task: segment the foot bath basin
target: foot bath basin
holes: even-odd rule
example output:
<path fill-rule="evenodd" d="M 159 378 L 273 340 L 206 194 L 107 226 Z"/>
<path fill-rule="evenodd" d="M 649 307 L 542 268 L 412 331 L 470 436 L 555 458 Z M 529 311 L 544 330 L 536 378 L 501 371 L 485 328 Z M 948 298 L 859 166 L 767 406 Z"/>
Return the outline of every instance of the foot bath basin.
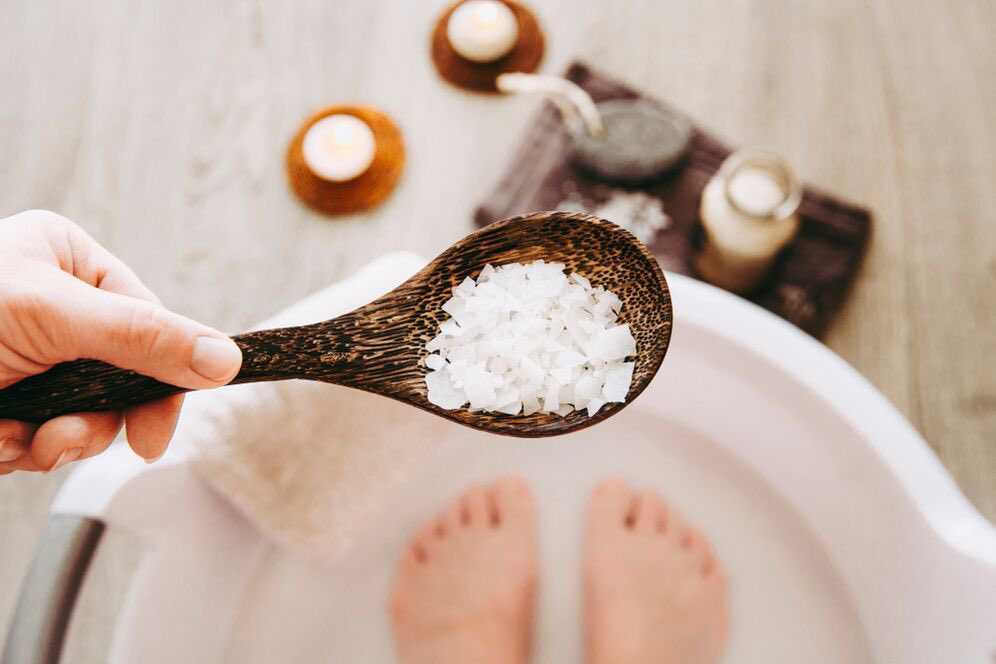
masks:
<path fill-rule="evenodd" d="M 599 426 L 552 440 L 503 439 L 456 426 L 353 550 L 335 566 L 323 566 L 297 558 L 265 539 L 182 462 L 146 466 L 120 448 L 80 466 L 64 486 L 19 606 L 6 654 L 10 661 L 57 661 L 74 599 L 102 531 L 134 532 L 143 545 L 108 651 L 112 662 L 392 662 L 387 604 L 398 556 L 413 531 L 466 485 L 510 473 L 526 477 L 538 498 L 541 571 L 534 662 L 583 661 L 579 573 L 582 514 L 588 494 L 598 481 L 610 475 L 658 492 L 709 535 L 730 579 L 731 636 L 726 662 L 808 662 L 990 663 L 996 652 L 996 530 L 969 505 L 923 440 L 880 394 L 843 361 L 815 341 L 758 307 L 689 278 L 669 274 L 676 320 L 670 349 L 659 376 L 625 412 Z"/>

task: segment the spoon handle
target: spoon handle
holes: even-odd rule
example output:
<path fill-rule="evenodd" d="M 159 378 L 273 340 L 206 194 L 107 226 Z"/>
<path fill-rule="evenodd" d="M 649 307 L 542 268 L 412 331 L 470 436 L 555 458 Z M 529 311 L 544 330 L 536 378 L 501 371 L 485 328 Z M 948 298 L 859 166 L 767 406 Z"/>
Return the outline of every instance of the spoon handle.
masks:
<path fill-rule="evenodd" d="M 0 418 L 40 423 L 61 415 L 72 413 L 115 410 L 189 391 L 100 361 L 85 359 L 58 364 L 41 374 L 24 379 L 0 391 Z M 230 384 L 258 382 L 299 378 L 331 378 L 337 366 L 352 356 L 351 343 L 329 329 L 329 322 L 311 325 L 258 331 L 232 337 L 243 353 L 243 366 Z"/>

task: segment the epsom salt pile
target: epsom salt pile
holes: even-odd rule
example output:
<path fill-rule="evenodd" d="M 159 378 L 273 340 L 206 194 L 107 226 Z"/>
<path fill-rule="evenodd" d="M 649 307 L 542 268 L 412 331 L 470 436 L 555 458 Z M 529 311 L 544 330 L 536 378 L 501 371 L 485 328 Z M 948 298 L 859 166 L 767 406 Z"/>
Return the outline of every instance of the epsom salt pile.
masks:
<path fill-rule="evenodd" d="M 453 296 L 441 307 L 450 317 L 441 324 L 439 334 L 426 344 L 425 367 L 429 402 L 449 411 L 469 404 L 469 410 L 529 415 L 540 411 L 564 416 L 575 410 L 586 410 L 590 417 L 608 402 L 624 402 L 632 380 L 636 344 L 628 325 L 616 323 L 622 303 L 617 296 L 576 273 L 566 274 L 564 264 L 536 261 L 526 265 L 516 263 L 484 268 L 476 281 L 469 277 L 453 290 Z"/>

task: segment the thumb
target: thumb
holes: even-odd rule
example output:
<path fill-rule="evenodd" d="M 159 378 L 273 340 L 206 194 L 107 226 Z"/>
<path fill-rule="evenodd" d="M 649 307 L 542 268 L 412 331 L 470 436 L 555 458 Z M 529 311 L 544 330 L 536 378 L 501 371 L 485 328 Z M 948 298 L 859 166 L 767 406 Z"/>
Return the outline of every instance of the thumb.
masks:
<path fill-rule="evenodd" d="M 59 362 L 82 358 L 97 359 L 178 386 L 191 389 L 202 389 L 220 386 L 232 380 L 240 369 L 242 360 L 241 350 L 230 338 L 220 332 L 172 312 L 157 303 L 95 288 L 66 274 L 59 290 L 59 300 L 48 304 L 38 324 L 52 344 L 51 349 Z"/>

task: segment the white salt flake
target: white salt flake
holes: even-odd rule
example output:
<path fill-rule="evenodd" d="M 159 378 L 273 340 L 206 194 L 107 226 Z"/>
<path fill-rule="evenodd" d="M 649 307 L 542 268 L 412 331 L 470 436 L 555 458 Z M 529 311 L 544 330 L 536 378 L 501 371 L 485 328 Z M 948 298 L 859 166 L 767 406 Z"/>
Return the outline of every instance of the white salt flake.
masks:
<path fill-rule="evenodd" d="M 603 389 L 603 398 L 609 402 L 624 402 L 627 393 L 631 384 L 633 373 L 635 366 L 635 362 L 626 362 L 620 365 L 612 367 L 605 372 L 605 383 Z"/>
<path fill-rule="evenodd" d="M 424 358 L 425 365 L 431 370 L 436 370 L 440 369 L 446 365 L 446 360 L 437 354 L 430 354 Z"/>
<path fill-rule="evenodd" d="M 550 374 L 557 381 L 559 385 L 565 385 L 571 382 L 572 374 L 571 370 L 566 368 L 555 368 L 550 370 Z"/>
<path fill-rule="evenodd" d="M 590 417 L 596 414 L 601 407 L 605 405 L 605 401 L 600 399 L 592 399 L 587 403 L 586 407 L 588 416 Z"/>
<path fill-rule="evenodd" d="M 564 265 L 540 260 L 524 265 L 516 263 L 499 266 L 486 265 L 476 279 L 468 277 L 452 290 L 453 294 L 441 307 L 449 317 L 440 324 L 439 332 L 425 347 L 426 384 L 430 402 L 446 410 L 468 406 L 472 412 L 498 412 L 511 415 L 545 412 L 565 416 L 576 410 L 586 410 L 591 417 L 608 402 L 623 402 L 632 381 L 634 362 L 625 360 L 636 355 L 636 343 L 628 326 L 616 323 L 622 304 L 617 296 L 576 273 L 567 274 Z"/>
<path fill-rule="evenodd" d="M 448 410 L 457 409 L 464 405 L 467 401 L 462 391 L 455 388 L 449 374 L 444 371 L 432 371 L 425 376 L 429 395 L 429 401 L 435 405 Z"/>
<path fill-rule="evenodd" d="M 522 414 L 527 416 L 537 412 L 540 410 L 540 404 L 537 398 L 533 397 L 532 399 L 523 399 L 523 407 Z"/>
<path fill-rule="evenodd" d="M 565 350 L 557 354 L 556 361 L 557 366 L 567 368 L 572 368 L 583 364 L 586 359 L 584 355 L 575 351 L 569 350 Z"/>
<path fill-rule="evenodd" d="M 620 360 L 628 356 L 635 355 L 635 342 L 627 324 L 595 331 L 592 335 L 587 348 L 588 356 L 593 359 L 597 359 L 605 361 Z"/>
<path fill-rule="evenodd" d="M 505 406 L 494 409 L 500 413 L 511 415 L 517 415 L 522 409 L 522 401 L 515 401 Z"/>
<path fill-rule="evenodd" d="M 574 402 L 576 406 L 583 404 L 587 404 L 589 400 L 600 397 L 602 392 L 602 385 L 599 379 L 588 373 L 583 376 L 574 384 Z"/>
<path fill-rule="evenodd" d="M 555 411 L 560 407 L 559 396 L 559 388 L 556 384 L 552 384 L 547 387 L 543 400 L 543 406 L 542 410 L 545 412 L 551 412 Z"/>
<path fill-rule="evenodd" d="M 496 393 L 491 379 L 491 375 L 484 367 L 484 363 L 480 362 L 467 369 L 463 377 L 465 393 L 472 407 L 484 408 L 492 404 L 496 397 Z"/>
<path fill-rule="evenodd" d="M 455 337 L 463 335 L 465 331 L 454 319 L 449 319 L 440 325 L 440 331 L 445 335 L 451 337 Z"/>

